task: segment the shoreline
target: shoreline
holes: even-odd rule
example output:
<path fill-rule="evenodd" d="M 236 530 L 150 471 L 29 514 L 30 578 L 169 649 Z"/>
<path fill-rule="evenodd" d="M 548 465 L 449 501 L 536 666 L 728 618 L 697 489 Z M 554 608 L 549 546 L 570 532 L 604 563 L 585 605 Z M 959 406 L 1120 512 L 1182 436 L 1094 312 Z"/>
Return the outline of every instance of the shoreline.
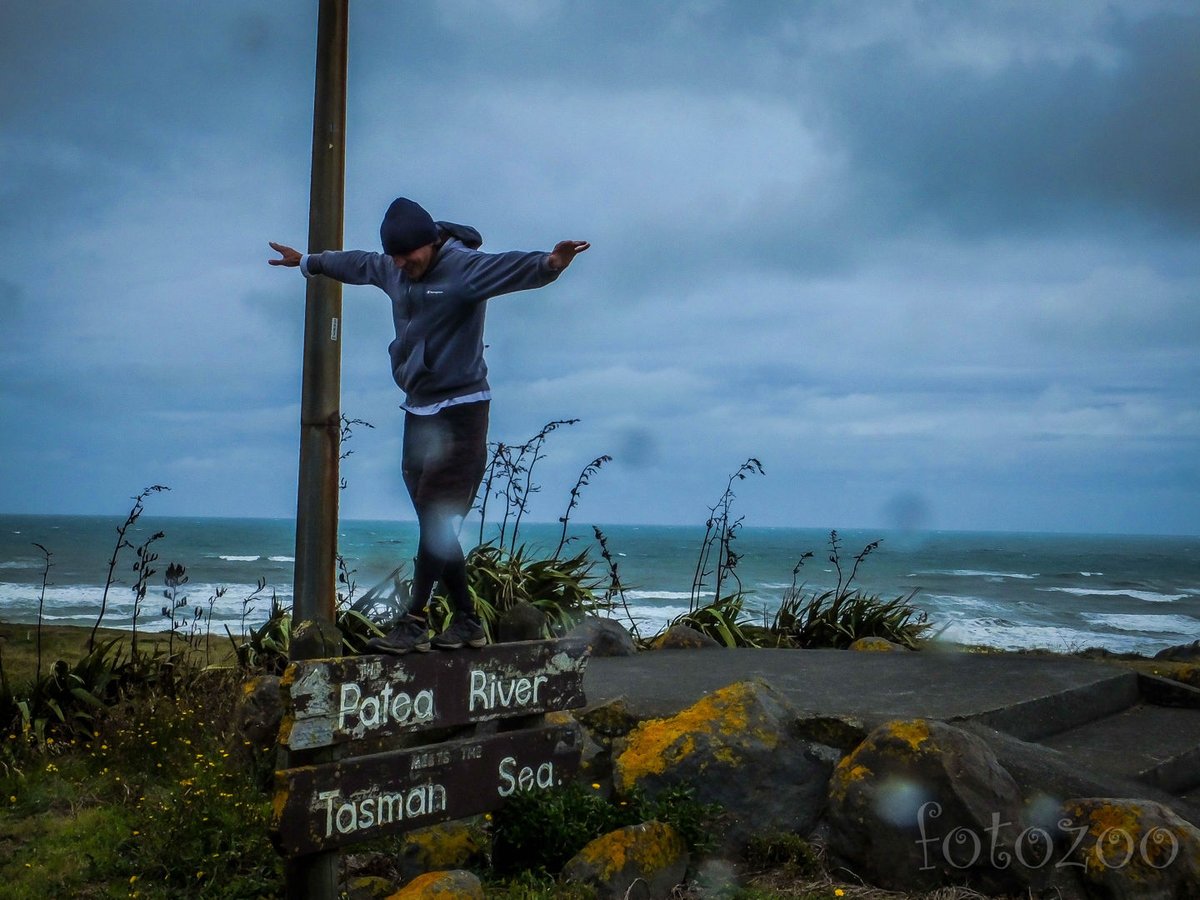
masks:
<path fill-rule="evenodd" d="M 1196 685 L 1195 675 L 1190 671 L 1200 663 L 1200 650 L 1195 651 L 1191 660 L 1172 660 L 1131 652 L 1121 653 L 1093 647 L 1067 652 L 1046 648 L 1012 649 L 937 641 L 922 644 L 920 653 L 961 653 L 977 655 L 1027 657 L 1072 660 L 1090 659 L 1124 666 L 1144 673 L 1181 680 Z M 36 638 L 38 627 L 36 622 L 11 622 L 0 616 L 0 660 L 10 686 L 31 677 L 36 667 Z M 42 660 L 44 673 L 57 658 L 71 661 L 82 658 L 91 626 L 42 623 Z M 127 653 L 133 633 L 131 629 L 102 626 L 97 631 L 98 639 L 116 638 L 121 649 Z M 221 662 L 228 662 L 231 652 L 229 636 L 222 631 L 211 635 L 212 654 Z M 143 641 L 151 648 L 166 644 L 170 639 L 167 631 L 149 631 L 138 629 L 139 643 Z M 235 633 L 234 638 L 240 641 L 247 636 Z M 799 648 L 787 652 L 804 653 Z M 1183 675 L 1189 675 L 1193 680 L 1184 680 Z M 749 650 L 772 648 L 745 648 Z M 203 648 L 203 635 L 199 641 Z"/>

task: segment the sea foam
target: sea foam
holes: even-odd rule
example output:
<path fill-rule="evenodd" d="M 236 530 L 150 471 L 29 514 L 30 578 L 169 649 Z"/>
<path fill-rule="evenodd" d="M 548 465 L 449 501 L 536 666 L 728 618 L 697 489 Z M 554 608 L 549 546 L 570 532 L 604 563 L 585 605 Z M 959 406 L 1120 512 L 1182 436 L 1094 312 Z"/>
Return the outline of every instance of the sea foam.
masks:
<path fill-rule="evenodd" d="M 1059 592 L 1079 596 L 1125 596 L 1149 602 L 1171 602 L 1186 598 L 1189 594 L 1166 594 L 1148 591 L 1125 589 L 1115 589 L 1107 590 L 1087 588 L 1063 587 L 1040 587 L 1036 590 L 1050 592 Z"/>

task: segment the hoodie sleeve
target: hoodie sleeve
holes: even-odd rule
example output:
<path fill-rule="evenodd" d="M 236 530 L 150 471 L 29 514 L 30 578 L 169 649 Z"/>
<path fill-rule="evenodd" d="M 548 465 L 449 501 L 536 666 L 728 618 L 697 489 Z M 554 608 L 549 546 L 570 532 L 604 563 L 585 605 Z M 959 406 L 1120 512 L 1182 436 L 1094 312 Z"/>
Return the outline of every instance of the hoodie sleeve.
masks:
<path fill-rule="evenodd" d="M 510 251 L 496 254 L 474 253 L 464 267 L 464 278 L 467 291 L 477 302 L 507 293 L 541 287 L 555 281 L 560 273 L 549 268 L 549 254 L 545 252 Z"/>
<path fill-rule="evenodd" d="M 324 275 L 345 284 L 361 285 L 368 284 L 383 287 L 388 271 L 388 267 L 394 267 L 394 263 L 387 257 L 382 254 L 363 251 L 325 251 L 318 253 L 305 255 L 302 259 L 302 270 L 306 276 Z"/>

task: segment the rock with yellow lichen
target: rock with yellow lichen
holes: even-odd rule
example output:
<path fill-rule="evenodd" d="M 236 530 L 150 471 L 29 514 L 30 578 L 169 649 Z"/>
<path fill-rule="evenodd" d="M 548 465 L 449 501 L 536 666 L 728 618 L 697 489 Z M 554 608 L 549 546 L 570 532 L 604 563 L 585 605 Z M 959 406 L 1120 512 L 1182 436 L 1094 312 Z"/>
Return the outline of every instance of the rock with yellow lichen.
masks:
<path fill-rule="evenodd" d="M 651 796 L 669 787 L 687 786 L 699 803 L 717 804 L 724 809 L 725 826 L 718 837 L 722 850 L 739 851 L 753 833 L 763 830 L 809 832 L 820 814 L 833 765 L 840 755 L 836 750 L 800 738 L 796 729 L 797 712 L 786 698 L 763 681 L 744 681 L 719 689 L 673 717 L 643 721 L 628 735 L 613 761 L 613 784 L 619 796 L 638 789 Z"/>
<path fill-rule="evenodd" d="M 484 900 L 485 895 L 480 880 L 471 872 L 460 870 L 427 873 L 419 876 L 391 895 L 386 900 Z"/>
<path fill-rule="evenodd" d="M 603 743 L 611 743 L 612 739 L 628 735 L 641 721 L 630 709 L 625 697 L 618 697 L 578 711 L 575 716 L 592 736 Z"/>
<path fill-rule="evenodd" d="M 1178 667 L 1166 674 L 1166 677 L 1192 687 L 1200 689 L 1200 665 L 1196 664 L 1185 664 Z"/>
<path fill-rule="evenodd" d="M 340 886 L 341 893 L 345 900 L 383 900 L 394 893 L 394 885 L 388 879 L 378 876 L 363 875 L 349 878 Z"/>
<path fill-rule="evenodd" d="M 474 817 L 416 829 L 405 834 L 402 848 L 395 862 L 399 867 L 402 878 L 407 879 L 432 871 L 465 869 L 486 866 L 491 841 L 482 817 Z"/>
<path fill-rule="evenodd" d="M 676 624 L 667 629 L 652 642 L 651 649 L 659 650 L 666 649 L 695 649 L 720 648 L 720 644 L 713 638 L 697 629 L 681 624 Z"/>
<path fill-rule="evenodd" d="M 1024 865 L 1014 849 L 1024 825 L 1021 794 L 1014 780 L 1000 765 L 990 748 L 977 736 L 934 720 L 895 720 L 873 729 L 864 741 L 839 763 L 831 778 L 826 819 L 829 825 L 829 848 L 833 856 L 866 879 L 882 887 L 901 890 L 927 890 L 964 883 L 987 893 L 1019 892 L 1044 886 L 1053 874 Z"/>
<path fill-rule="evenodd" d="M 1070 852 L 1062 862 L 1076 871 L 1088 896 L 1108 900 L 1178 900 L 1200 896 L 1200 831 L 1160 804 L 1143 800 L 1086 798 L 1068 801 L 1063 808 L 1063 849 Z"/>
<path fill-rule="evenodd" d="M 834 715 L 822 716 L 802 716 L 796 723 L 797 732 L 807 740 L 838 749 L 844 753 L 849 753 L 865 739 L 869 729 L 861 718 L 851 715 Z"/>
<path fill-rule="evenodd" d="M 689 857 L 685 841 L 677 831 L 669 825 L 653 821 L 619 829 L 592 840 L 567 863 L 562 872 L 563 880 L 588 887 L 598 900 L 633 898 L 637 900 L 656 900 L 669 897 L 684 877 L 689 863 Z"/>
<path fill-rule="evenodd" d="M 847 649 L 860 652 L 911 652 L 907 647 L 880 637 L 862 637 L 851 643 Z"/>

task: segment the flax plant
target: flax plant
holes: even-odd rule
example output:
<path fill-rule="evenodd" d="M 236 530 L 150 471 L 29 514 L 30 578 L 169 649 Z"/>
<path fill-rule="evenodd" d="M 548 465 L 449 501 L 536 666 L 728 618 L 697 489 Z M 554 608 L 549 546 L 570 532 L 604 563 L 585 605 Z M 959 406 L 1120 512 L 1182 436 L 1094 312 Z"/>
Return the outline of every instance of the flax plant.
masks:
<path fill-rule="evenodd" d="M 841 556 L 842 540 L 835 529 L 829 536 L 830 552 L 828 558 L 838 575 L 836 588 L 806 596 L 797 579 L 805 560 L 814 556 L 811 552 L 804 553 L 794 568 L 792 586 L 785 594 L 769 630 L 779 645 L 800 648 L 845 648 L 861 637 L 879 637 L 916 650 L 922 636 L 930 627 L 926 613 L 910 604 L 918 589 L 889 601 L 882 601 L 878 595 L 870 595 L 853 586 L 859 567 L 882 543 L 878 540 L 869 543 L 856 556 L 848 576 L 844 573 Z"/>
<path fill-rule="evenodd" d="M 598 457 L 584 467 L 570 493 L 570 499 L 566 510 L 559 520 L 562 525 L 562 531 L 559 543 L 554 552 L 553 557 L 557 558 L 568 540 L 567 533 L 569 519 L 572 511 L 577 507 L 582 488 L 590 483 L 591 477 L 599 472 L 603 465 L 612 461 L 612 457 L 606 454 Z"/>
<path fill-rule="evenodd" d="M 151 550 L 153 544 L 164 537 L 164 532 L 158 531 L 136 548 L 137 559 L 133 566 L 136 577 L 132 589 L 134 596 L 134 603 L 132 615 L 131 650 L 132 656 L 136 658 L 138 654 L 138 622 L 148 589 L 149 578 L 157 571 L 151 567 L 159 556 Z"/>
<path fill-rule="evenodd" d="M 128 530 L 138 521 L 144 510 L 144 500 L 152 494 L 170 490 L 169 487 L 155 484 L 147 487 L 134 498 L 134 503 L 122 524 L 117 527 L 117 539 L 109 560 L 105 586 L 102 594 L 99 614 L 88 639 L 88 651 L 94 648 L 96 634 L 106 613 L 108 593 L 115 580 L 114 574 L 120 553 L 124 549 L 134 547 L 126 537 Z"/>
<path fill-rule="evenodd" d="M 43 614 L 45 597 L 49 573 L 52 563 L 51 559 L 52 553 L 40 543 L 33 542 L 34 546 L 43 554 L 44 560 L 41 585 L 38 604 L 38 616 L 36 636 L 36 679 L 40 681 L 42 673 L 42 648 Z M 0 673 L 2 673 L 2 666 L 0 666 Z"/>
<path fill-rule="evenodd" d="M 609 582 L 601 602 L 605 609 L 611 610 L 614 596 L 619 598 L 626 618 L 630 624 L 630 631 L 636 641 L 642 641 L 637 621 L 631 613 L 625 593 L 625 589 L 619 573 L 619 564 L 613 556 L 608 546 L 607 537 L 599 527 L 593 525 L 593 530 L 600 549 L 601 556 L 607 566 L 609 574 Z"/>
<path fill-rule="evenodd" d="M 728 580 L 733 580 L 736 585 L 735 595 L 742 594 L 742 585 L 735 569 L 742 556 L 733 551 L 733 543 L 745 517 L 732 518 L 732 505 L 736 495 L 733 490 L 734 483 L 745 479 L 750 474 L 765 475 L 761 461 L 751 456 L 729 477 L 726 488 L 716 503 L 710 507 L 692 584 L 689 611 L 693 613 L 701 606 L 700 599 L 708 577 L 715 576 L 714 591 L 714 604 L 724 598 L 723 587 Z"/>

